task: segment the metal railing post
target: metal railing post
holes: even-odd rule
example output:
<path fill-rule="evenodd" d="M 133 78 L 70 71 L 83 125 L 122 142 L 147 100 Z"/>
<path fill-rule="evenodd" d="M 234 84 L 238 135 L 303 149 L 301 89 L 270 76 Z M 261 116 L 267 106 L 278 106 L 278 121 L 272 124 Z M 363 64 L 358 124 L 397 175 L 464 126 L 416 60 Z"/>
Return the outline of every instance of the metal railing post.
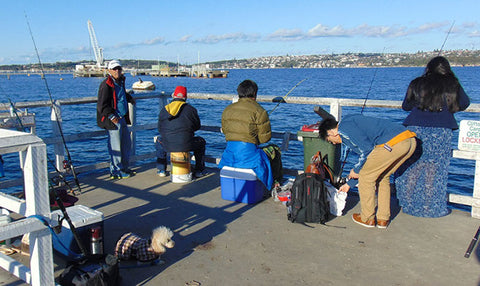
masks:
<path fill-rule="evenodd" d="M 342 113 L 342 106 L 341 106 L 339 101 L 337 100 L 335 100 L 330 103 L 330 114 L 334 116 L 338 122 L 341 117 Z"/>
<path fill-rule="evenodd" d="M 135 127 L 136 125 L 136 104 L 134 104 L 128 103 L 128 106 L 131 124 L 130 127 Z M 136 154 L 136 133 L 135 128 L 128 128 L 130 129 L 131 143 L 132 141 L 131 150 L 131 156 L 135 156 Z"/>
<path fill-rule="evenodd" d="M 46 218 L 50 218 L 50 208 L 48 186 L 48 179 L 46 157 L 46 144 L 39 144 L 31 145 L 27 148 L 25 162 L 24 171 L 26 210 L 26 216 L 39 215 Z M 36 231 L 30 233 L 30 258 L 31 280 L 31 285 L 54 285 L 54 275 L 51 232 L 47 229 Z"/>
<path fill-rule="evenodd" d="M 60 128 L 62 124 L 61 109 L 61 104 L 57 99 L 51 107 L 51 116 L 52 130 L 55 138 L 61 138 L 61 132 Z M 55 161 L 56 167 L 61 173 L 65 171 L 63 164 L 64 159 L 65 161 L 65 152 L 64 148 L 63 141 L 60 141 L 54 144 Z"/>

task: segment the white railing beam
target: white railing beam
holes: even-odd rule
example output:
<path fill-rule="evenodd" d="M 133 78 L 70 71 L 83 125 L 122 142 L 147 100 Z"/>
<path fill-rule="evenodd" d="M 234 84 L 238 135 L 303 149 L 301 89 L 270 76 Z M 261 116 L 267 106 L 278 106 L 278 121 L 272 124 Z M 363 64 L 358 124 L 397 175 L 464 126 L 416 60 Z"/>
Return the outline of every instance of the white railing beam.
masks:
<path fill-rule="evenodd" d="M 20 199 L 7 194 L 3 193 L 0 192 L 0 206 L 9 210 L 9 211 L 17 213 L 22 215 L 25 216 L 26 212 L 26 204 L 24 199 Z"/>

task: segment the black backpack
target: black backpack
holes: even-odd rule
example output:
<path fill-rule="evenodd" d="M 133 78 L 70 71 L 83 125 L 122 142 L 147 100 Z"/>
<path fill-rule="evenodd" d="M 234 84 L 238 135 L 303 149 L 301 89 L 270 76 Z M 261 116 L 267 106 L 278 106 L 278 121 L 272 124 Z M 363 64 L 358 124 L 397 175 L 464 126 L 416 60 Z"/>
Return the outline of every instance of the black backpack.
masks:
<path fill-rule="evenodd" d="M 304 173 L 297 176 L 293 184 L 291 191 L 291 200 L 288 205 L 289 209 L 288 219 L 292 222 L 303 223 L 319 223 L 324 224 L 328 221 L 329 215 L 329 204 L 327 198 L 328 192 L 324 184 L 324 179 L 321 175 L 313 173 Z"/>

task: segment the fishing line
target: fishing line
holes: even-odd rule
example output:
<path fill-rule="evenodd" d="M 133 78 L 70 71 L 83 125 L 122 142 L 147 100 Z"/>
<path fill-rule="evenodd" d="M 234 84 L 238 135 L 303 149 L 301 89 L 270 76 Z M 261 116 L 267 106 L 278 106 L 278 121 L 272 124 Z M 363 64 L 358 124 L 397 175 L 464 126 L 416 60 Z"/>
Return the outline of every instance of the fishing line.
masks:
<path fill-rule="evenodd" d="M 51 94 L 45 74 L 44 70 L 36 44 L 26 13 L 25 12 L 25 17 L 28 28 L 34 47 L 40 67 L 41 72 L 41 76 L 44 81 L 47 90 L 52 106 L 52 110 L 55 114 L 57 124 L 59 132 L 61 136 L 65 151 L 67 155 L 68 161 L 63 163 L 68 167 L 64 169 L 71 169 L 74 180 L 80 193 L 81 193 L 81 189 L 80 184 L 73 165 L 70 153 L 65 140 L 63 132 L 62 127 L 58 119 L 59 117 L 55 107 L 56 105 Z"/>
<path fill-rule="evenodd" d="M 360 115 L 361 114 L 363 114 L 364 109 L 373 85 L 374 80 L 375 80 L 379 65 L 378 67 L 378 65 L 375 67 L 374 74 L 370 83 L 369 89 L 368 90 L 362 107 Z M 383 55 L 385 51 L 385 46 L 382 51 L 382 55 Z"/>
<path fill-rule="evenodd" d="M 441 47 L 439 51 L 438 56 L 440 56 L 444 47 L 445 44 L 454 26 L 455 22 L 454 20 L 448 32 L 447 33 L 447 34 Z"/>
<path fill-rule="evenodd" d="M 286 97 L 303 82 L 309 78 L 306 78 L 304 79 L 299 82 L 293 87 L 290 90 L 286 95 L 282 97 L 282 100 L 279 100 L 277 104 L 268 114 L 269 115 L 273 112 Z"/>
<path fill-rule="evenodd" d="M 367 101 L 373 85 L 378 69 L 378 64 L 375 68 L 373 77 L 372 78 L 371 82 L 364 101 L 362 107 L 360 114 L 363 114 L 363 112 L 366 106 Z M 341 169 L 339 173 L 340 175 L 338 178 L 338 180 L 342 180 L 341 176 L 343 172 L 349 153 L 350 149 L 346 149 L 348 150 L 345 153 L 345 157 L 342 163 Z M 383 55 L 385 51 L 385 46 L 382 51 L 382 55 Z"/>

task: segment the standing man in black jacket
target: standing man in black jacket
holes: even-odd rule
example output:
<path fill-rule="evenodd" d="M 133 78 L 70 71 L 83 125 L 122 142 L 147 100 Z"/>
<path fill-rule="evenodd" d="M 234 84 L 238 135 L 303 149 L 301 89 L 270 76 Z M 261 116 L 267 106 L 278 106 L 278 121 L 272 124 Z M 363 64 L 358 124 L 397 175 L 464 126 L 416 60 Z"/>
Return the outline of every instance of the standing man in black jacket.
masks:
<path fill-rule="evenodd" d="M 177 86 L 172 96 L 173 100 L 160 111 L 158 122 L 158 130 L 161 135 L 163 147 L 166 152 L 184 152 L 193 151 L 195 158 L 195 165 L 194 174 L 196 178 L 205 176 L 207 173 L 205 169 L 205 148 L 206 142 L 202 137 L 194 135 L 195 131 L 199 130 L 201 126 L 200 118 L 196 109 L 186 102 L 187 96 L 187 89 L 183 86 Z M 166 168 L 165 163 L 163 170 Z"/>
<path fill-rule="evenodd" d="M 130 94 L 126 92 L 125 85 L 125 78 L 122 72 L 122 66 L 118 60 L 111 60 L 108 65 L 108 76 L 99 86 L 97 106 L 97 125 L 102 128 L 108 130 L 108 149 L 110 157 L 110 173 L 112 179 L 122 179 L 127 178 L 135 173 L 129 169 L 129 162 L 132 143 L 130 135 L 128 131 L 127 124 L 131 124 L 128 109 L 128 102 L 135 104 L 134 100 Z"/>

